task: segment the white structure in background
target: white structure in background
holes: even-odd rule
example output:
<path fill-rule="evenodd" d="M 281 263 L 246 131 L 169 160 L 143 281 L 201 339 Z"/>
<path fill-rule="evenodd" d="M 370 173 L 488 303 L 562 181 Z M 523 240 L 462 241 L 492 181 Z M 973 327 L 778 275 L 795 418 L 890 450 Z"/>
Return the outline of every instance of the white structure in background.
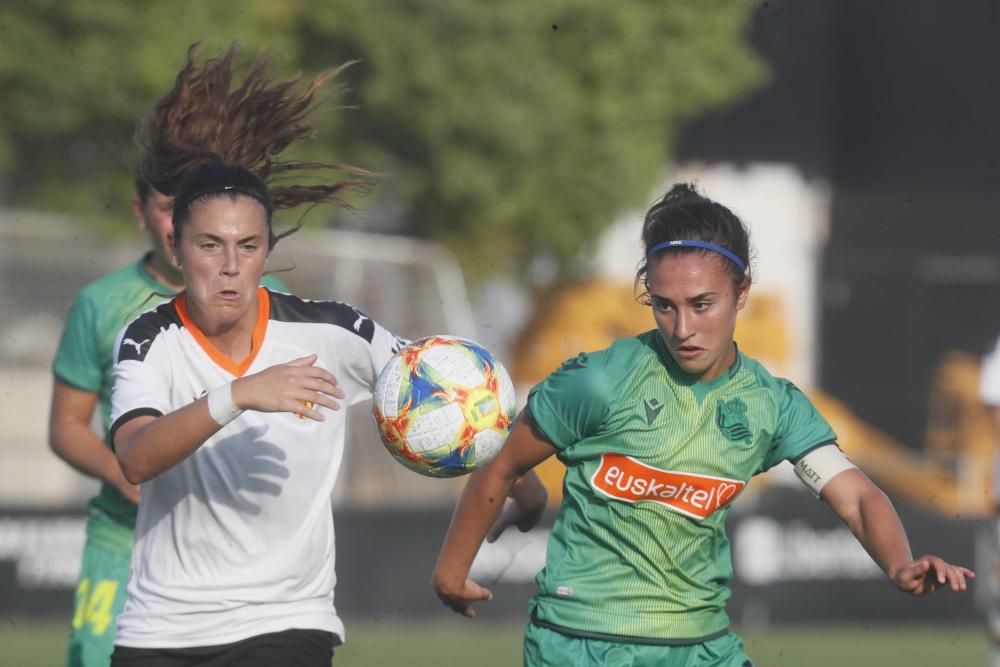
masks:
<path fill-rule="evenodd" d="M 794 167 L 777 164 L 754 164 L 742 170 L 725 164 L 711 165 L 680 165 L 650 199 L 660 196 L 673 182 L 692 181 L 705 196 L 726 205 L 750 227 L 752 245 L 757 257 L 751 259 L 755 280 L 752 294 L 774 296 L 782 305 L 790 347 L 787 359 L 765 359 L 768 369 L 805 387 L 814 386 L 816 379 L 818 300 L 818 272 L 821 252 L 828 235 L 831 192 L 825 183 L 808 181 Z M 631 283 L 643 250 L 640 238 L 643 211 L 632 211 L 618 220 L 600 244 L 595 259 L 597 271 L 607 279 Z"/>

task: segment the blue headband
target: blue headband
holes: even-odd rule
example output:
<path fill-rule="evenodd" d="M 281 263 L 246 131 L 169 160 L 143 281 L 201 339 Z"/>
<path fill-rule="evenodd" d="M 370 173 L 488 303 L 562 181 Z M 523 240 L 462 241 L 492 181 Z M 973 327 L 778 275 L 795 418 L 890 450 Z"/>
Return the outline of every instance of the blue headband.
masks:
<path fill-rule="evenodd" d="M 667 248 L 682 247 L 690 247 L 706 249 L 722 254 L 738 266 L 740 270 L 745 272 L 746 266 L 743 260 L 729 250 L 721 246 L 708 242 L 693 240 L 670 240 L 655 245 L 647 251 L 646 255 L 647 259 L 654 253 Z"/>

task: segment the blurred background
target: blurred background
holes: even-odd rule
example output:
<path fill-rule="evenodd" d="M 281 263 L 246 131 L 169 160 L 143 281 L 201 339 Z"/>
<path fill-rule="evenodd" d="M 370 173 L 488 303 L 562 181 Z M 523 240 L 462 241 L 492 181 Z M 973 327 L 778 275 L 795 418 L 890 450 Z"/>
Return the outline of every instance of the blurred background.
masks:
<path fill-rule="evenodd" d="M 548 0 L 544 2 L 245 0 L 241 3 L 8 0 L 0 3 L 0 611 L 0 644 L 28 648 L 3 664 L 60 664 L 84 538 L 84 505 L 98 486 L 57 459 L 46 445 L 52 359 L 71 300 L 86 283 L 141 256 L 146 246 L 130 211 L 135 123 L 170 86 L 191 42 L 208 58 L 238 39 L 248 60 L 261 51 L 274 54 L 273 70 L 287 77 L 354 60 L 317 117 L 318 135 L 299 155 L 353 164 L 379 172 L 378 185 L 350 211 L 319 210 L 305 214 L 305 229 L 278 245 L 269 265 L 297 295 L 349 301 L 403 337 L 453 333 L 477 339 L 504 361 L 523 396 L 567 357 L 652 328 L 651 315 L 633 301 L 643 211 L 674 181 L 691 179 L 752 227 L 757 282 L 736 333 L 742 350 L 803 387 L 833 425 L 846 452 L 895 500 L 916 552 L 931 552 L 980 569 L 974 593 L 913 600 L 895 592 L 845 528 L 782 467 L 756 480 L 734 506 L 729 525 L 736 571 L 729 613 L 761 665 L 985 664 L 986 640 L 981 608 L 995 591 L 991 550 L 983 529 L 993 504 L 989 485 L 994 443 L 978 390 L 980 359 L 1000 334 L 1000 69 L 1000 2 L 721 0 L 703 2 Z M 377 441 L 367 406 L 352 413 L 353 433 L 337 489 L 338 608 L 357 631 L 343 650 L 349 664 L 453 664 L 447 651 L 424 663 L 412 649 L 415 638 L 469 636 L 469 650 L 517 665 L 527 600 L 544 557 L 546 530 L 510 535 L 481 552 L 474 573 L 497 590 L 475 625 L 443 612 L 428 579 L 462 481 L 423 479 L 396 464 Z M 550 460 L 540 471 L 551 492 L 550 526 L 560 495 L 561 466 Z M 301 212 L 291 212 L 275 224 L 293 226 Z M 409 649 L 408 661 L 378 652 Z"/>

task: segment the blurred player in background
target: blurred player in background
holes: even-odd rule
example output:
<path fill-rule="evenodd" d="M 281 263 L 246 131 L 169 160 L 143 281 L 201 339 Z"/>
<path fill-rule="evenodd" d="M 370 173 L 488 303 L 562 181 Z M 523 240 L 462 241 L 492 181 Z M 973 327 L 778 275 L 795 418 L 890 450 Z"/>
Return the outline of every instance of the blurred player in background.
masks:
<path fill-rule="evenodd" d="M 751 282 L 749 232 L 729 209 L 700 195 L 690 185 L 677 184 L 647 212 L 642 230 L 646 257 L 637 275 L 644 302 L 650 304 L 656 328 L 638 337 L 618 340 L 607 349 L 573 358 L 532 390 L 526 407 L 496 460 L 469 478 L 432 577 L 437 593 L 454 611 L 473 617 L 472 603 L 492 597 L 490 592 L 467 578 L 471 563 L 496 514 L 497 502 L 520 476 L 554 454 L 567 466 L 564 499 L 548 545 L 546 566 L 538 576 L 524 646 L 524 665 L 640 664 L 674 666 L 750 667 L 741 639 L 730 631 L 725 607 L 733 568 L 724 523 L 731 503 L 753 476 L 789 459 L 805 485 L 832 508 L 900 590 L 919 596 L 944 586 L 963 591 L 972 572 L 929 555 L 913 560 L 906 535 L 889 499 L 842 454 L 831 427 L 792 383 L 770 375 L 760 364 L 739 352 L 733 339 L 737 313 L 745 304 Z"/>
<path fill-rule="evenodd" d="M 102 481 L 99 493 L 88 502 L 87 538 L 78 582 L 67 665 L 89 667 L 109 664 L 117 616 L 124 602 L 139 487 L 126 481 L 111 450 L 90 427 L 97 407 L 105 434 L 109 425 L 113 346 L 119 329 L 141 311 L 183 288 L 180 272 L 171 264 L 166 248 L 171 229 L 172 198 L 141 183 L 132 205 L 141 229 L 149 234 L 151 250 L 141 259 L 88 285 L 78 296 L 71 309 L 53 365 L 54 379 L 49 427 L 50 446 L 57 455 L 79 471 Z"/>
<path fill-rule="evenodd" d="M 980 378 L 980 394 L 982 401 L 989 411 L 996 451 L 992 474 L 992 499 L 994 515 L 987 530 L 988 536 L 986 542 L 989 546 L 992 559 L 989 584 L 985 587 L 988 592 L 984 597 L 991 643 L 990 662 L 991 667 L 1000 667 L 1000 511 L 1000 433 L 1000 339 L 998 339 L 992 351 L 983 359 Z"/>

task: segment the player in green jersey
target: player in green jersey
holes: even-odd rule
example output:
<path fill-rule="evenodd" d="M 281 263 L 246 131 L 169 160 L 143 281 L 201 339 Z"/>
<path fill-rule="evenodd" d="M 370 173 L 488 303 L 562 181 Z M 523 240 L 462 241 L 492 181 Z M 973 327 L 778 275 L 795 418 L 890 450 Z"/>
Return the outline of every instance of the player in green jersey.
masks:
<path fill-rule="evenodd" d="M 88 502 L 87 538 L 76 593 L 67 664 L 71 667 L 90 667 L 109 664 L 118 616 L 124 604 L 140 487 L 127 482 L 111 449 L 90 427 L 96 409 L 105 434 L 109 429 L 114 343 L 119 330 L 133 318 L 179 292 L 185 284 L 171 257 L 173 196 L 160 191 L 171 192 L 174 186 L 166 179 L 153 188 L 145 178 L 138 178 L 132 208 L 141 230 L 148 234 L 150 249 L 142 258 L 89 284 L 81 291 L 71 308 L 53 364 L 54 380 L 49 425 L 49 445 L 58 456 L 80 472 L 102 481 L 99 493 Z M 190 112 L 184 125 L 147 126 L 142 168 L 156 175 L 170 167 L 171 145 L 191 138 L 183 133 L 205 132 L 225 119 Z M 168 115 L 178 99 L 166 97 L 159 103 L 160 118 Z M 288 291 L 279 280 L 265 275 L 260 284 L 279 291 Z M 197 97 L 193 94 L 188 102 L 197 110 Z"/>
<path fill-rule="evenodd" d="M 650 304 L 656 328 L 635 338 L 618 340 L 607 349 L 572 358 L 532 390 L 526 407 L 496 460 L 469 478 L 432 577 L 438 596 L 456 612 L 474 617 L 473 603 L 492 598 L 492 593 L 467 578 L 471 563 L 510 487 L 521 475 L 554 454 L 565 464 L 564 498 L 550 538 L 545 567 L 538 576 L 524 648 L 524 665 L 609 664 L 738 667 L 752 666 L 740 639 L 730 631 L 725 608 L 733 568 L 724 524 L 731 503 L 753 476 L 789 459 L 800 479 L 839 516 L 899 589 L 918 596 L 942 587 L 964 591 L 973 572 L 931 555 L 913 559 L 905 532 L 889 499 L 841 453 L 831 427 L 792 383 L 770 375 L 760 364 L 740 353 L 733 338 L 737 313 L 745 304 L 751 283 L 749 234 L 741 221 L 728 209 L 680 183 L 647 211 L 642 232 L 647 255 L 636 277 L 644 303 Z"/>

